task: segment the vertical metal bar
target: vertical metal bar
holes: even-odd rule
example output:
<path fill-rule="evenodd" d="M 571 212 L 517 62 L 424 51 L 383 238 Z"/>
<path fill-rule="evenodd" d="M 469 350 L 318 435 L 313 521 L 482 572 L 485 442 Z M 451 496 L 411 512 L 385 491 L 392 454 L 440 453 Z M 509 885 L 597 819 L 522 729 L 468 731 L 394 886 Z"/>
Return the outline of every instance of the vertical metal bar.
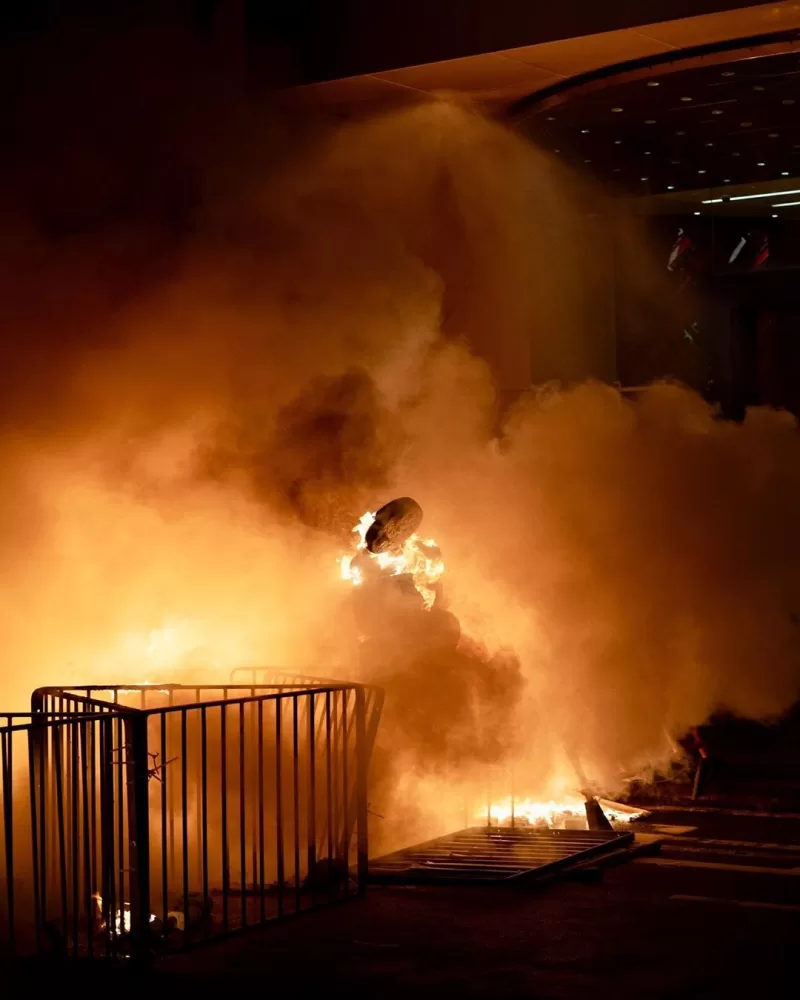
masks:
<path fill-rule="evenodd" d="M 229 930 L 229 896 L 230 882 L 227 801 L 227 727 L 226 723 L 227 709 L 227 704 L 223 704 L 220 709 L 220 725 L 221 729 L 220 742 L 221 757 L 220 762 L 221 773 L 220 778 L 222 850 L 222 922 L 224 931 Z"/>
<path fill-rule="evenodd" d="M 168 770 L 167 763 L 168 759 L 167 732 L 167 713 L 163 710 L 160 714 L 160 768 L 159 775 L 161 779 L 161 874 L 162 916 L 162 931 L 166 934 L 168 915 L 168 881 L 169 877 L 167 852 L 168 846 L 168 832 L 167 825 L 168 819 L 167 796 Z"/>
<path fill-rule="evenodd" d="M 281 743 L 282 739 L 281 730 L 282 703 L 283 699 L 282 695 L 278 695 L 275 700 L 276 711 L 275 724 L 276 770 L 276 817 L 277 909 L 279 917 L 283 915 L 284 867 L 284 856 L 282 794 L 282 764 Z"/>
<path fill-rule="evenodd" d="M 72 879 L 72 893 L 73 954 L 76 958 L 78 954 L 79 922 L 79 860 L 80 854 L 78 837 L 79 833 L 78 814 L 78 762 L 77 753 L 78 747 L 74 723 L 68 722 L 65 726 L 65 736 L 69 741 L 69 796 L 71 811 L 71 834 L 70 838 Z"/>
<path fill-rule="evenodd" d="M 202 871 L 203 911 L 205 912 L 209 899 L 208 860 L 208 801 L 207 778 L 207 707 L 201 706 L 201 812 L 202 834 Z M 208 935 L 208 925 L 207 920 L 204 924 L 204 934 Z"/>
<path fill-rule="evenodd" d="M 247 924 L 246 901 L 246 872 L 247 868 L 246 859 L 246 809 L 245 805 L 246 793 L 245 742 L 245 703 L 240 701 L 239 706 L 239 788 L 240 810 L 239 820 L 240 828 L 240 888 L 241 926 L 245 928 Z"/>
<path fill-rule="evenodd" d="M 338 874 L 339 865 L 341 858 L 341 844 L 340 809 L 339 796 L 341 763 L 339 746 L 340 738 L 340 722 L 341 718 L 340 691 L 333 691 L 333 700 L 334 713 L 333 722 L 333 763 L 334 769 L 332 791 L 333 789 L 333 821 L 335 841 L 334 849 Z"/>
<path fill-rule="evenodd" d="M 300 870 L 300 841 L 299 818 L 299 756 L 298 711 L 298 696 L 295 692 L 292 696 L 292 729 L 293 751 L 293 835 L 294 857 L 295 907 L 295 912 L 299 912 L 301 897 Z"/>
<path fill-rule="evenodd" d="M 88 730 L 89 742 L 89 755 L 91 764 L 90 779 L 90 807 L 89 805 L 92 850 L 91 855 L 91 868 L 88 876 L 91 894 L 95 893 L 99 878 L 99 872 L 101 868 L 101 848 L 98 836 L 97 823 L 98 804 L 97 787 L 99 763 L 98 748 L 99 722 L 92 720 Z M 94 917 L 91 899 L 89 903 L 90 919 L 94 924 Z M 91 951 L 94 953 L 94 944 Z"/>
<path fill-rule="evenodd" d="M 356 724 L 356 798 L 357 846 L 357 891 L 360 895 L 366 892 L 368 875 L 368 834 L 367 791 L 368 765 L 366 735 L 365 698 L 364 688 L 359 685 L 355 692 Z"/>
<path fill-rule="evenodd" d="M 39 772 L 39 806 L 41 874 L 40 882 L 41 888 L 41 900 L 40 915 L 42 928 L 47 921 L 48 873 L 48 841 L 49 833 L 46 815 L 50 797 L 47 785 L 47 759 L 50 753 L 53 730 L 53 726 L 43 726 L 39 734 L 38 756 Z"/>
<path fill-rule="evenodd" d="M 264 704 L 263 699 L 259 699 L 257 706 L 258 713 L 257 724 L 257 760 L 258 782 L 258 855 L 259 887 L 259 914 L 261 923 L 265 922 L 265 877 L 264 804 L 264 770 L 263 761 L 264 755 L 263 732 L 263 710 Z"/>
<path fill-rule="evenodd" d="M 89 756 L 89 736 L 88 723 L 84 720 L 77 725 L 81 743 L 81 765 L 80 769 L 81 781 L 82 822 L 83 832 L 82 838 L 83 850 L 83 869 L 84 875 L 83 900 L 86 910 L 87 938 L 90 957 L 94 957 L 94 945 L 92 911 L 92 866 L 93 844 L 90 837 L 90 810 L 89 791 L 90 767 L 93 772 L 93 762 Z"/>
<path fill-rule="evenodd" d="M 54 757 L 58 847 L 59 867 L 59 890 L 61 906 L 61 923 L 62 943 L 66 948 L 68 929 L 67 876 L 66 839 L 64 805 L 62 745 L 64 723 L 59 723 L 53 734 L 54 738 Z"/>
<path fill-rule="evenodd" d="M 32 848 L 35 936 L 37 952 L 41 949 L 41 933 L 43 922 L 41 907 L 42 900 L 40 878 L 40 845 L 38 820 L 37 811 L 37 784 L 36 780 L 37 764 L 37 754 L 41 757 L 42 749 L 41 745 L 42 729 L 38 719 L 34 719 L 28 736 L 29 789 L 30 801 Z"/>
<path fill-rule="evenodd" d="M 114 766 L 114 774 L 116 779 L 117 827 L 117 872 L 118 878 L 112 886 L 111 907 L 111 918 L 116 936 L 116 922 L 114 918 L 118 908 L 123 917 L 125 897 L 125 822 L 124 813 L 126 802 L 125 790 L 126 786 L 124 773 L 126 757 L 130 754 L 130 747 L 126 747 L 122 715 L 118 715 L 117 720 L 117 727 Z"/>
<path fill-rule="evenodd" d="M 130 913 L 132 950 L 134 957 L 143 959 L 149 950 L 150 892 L 150 859 L 149 800 L 148 715 L 139 713 L 126 716 L 126 738 L 130 751 L 126 758 L 126 771 L 128 791 Z M 120 905 L 124 910 L 124 899 Z"/>
<path fill-rule="evenodd" d="M 114 751 L 114 720 L 109 716 L 101 722 L 100 762 L 101 844 L 102 901 L 101 913 L 105 931 L 105 951 L 108 956 L 112 944 L 113 926 L 113 900 L 116 868 L 114 826 L 114 776 L 115 772 Z"/>
<path fill-rule="evenodd" d="M 182 884 L 184 931 L 185 940 L 188 933 L 188 913 L 189 871 L 188 816 L 188 787 L 187 764 L 187 712 L 185 708 L 180 712 L 181 724 L 181 815 L 182 837 Z"/>
<path fill-rule="evenodd" d="M 343 890 L 346 896 L 349 891 L 350 849 L 352 827 L 351 826 L 351 809 L 348 767 L 349 743 L 348 718 L 347 706 L 348 692 L 346 688 L 341 691 L 342 701 L 342 799 L 343 819 L 342 846 L 343 870 L 341 874 Z"/>
<path fill-rule="evenodd" d="M 308 696 L 309 707 L 308 712 L 308 730 L 307 734 L 309 770 L 307 796 L 307 863 L 310 892 L 310 905 L 314 907 L 315 897 L 316 869 L 316 756 L 315 733 L 315 696 L 313 690 Z"/>
<path fill-rule="evenodd" d="M 0 734 L 0 747 L 2 754 L 2 769 L 0 773 L 0 789 L 2 793 L 4 830 L 7 907 L 8 911 L 10 952 L 13 956 L 15 952 L 15 907 L 14 884 L 14 826 L 13 803 L 13 732 L 10 719 L 7 719 L 8 729 Z"/>
<path fill-rule="evenodd" d="M 328 863 L 327 870 L 329 889 L 332 875 L 333 855 L 333 820 L 332 797 L 332 770 L 331 747 L 331 692 L 326 690 L 325 699 L 326 729 L 326 794 L 327 816 L 327 857 Z"/>

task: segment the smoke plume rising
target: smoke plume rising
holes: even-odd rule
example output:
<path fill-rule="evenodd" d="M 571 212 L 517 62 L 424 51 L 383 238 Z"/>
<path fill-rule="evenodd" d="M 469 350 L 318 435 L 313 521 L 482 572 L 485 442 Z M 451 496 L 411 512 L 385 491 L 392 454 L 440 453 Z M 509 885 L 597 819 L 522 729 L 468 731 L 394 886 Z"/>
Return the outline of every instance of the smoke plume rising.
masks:
<path fill-rule="evenodd" d="M 753 410 L 741 426 L 720 422 L 698 396 L 677 385 L 656 385 L 635 401 L 600 383 L 577 379 L 590 368 L 594 345 L 574 288 L 583 254 L 579 188 L 542 154 L 502 127 L 450 102 L 431 102 L 359 123 L 303 127 L 187 76 L 205 102 L 200 117 L 179 81 L 166 102 L 115 54 L 116 117 L 108 123 L 88 75 L 34 85 L 16 110 L 17 148 L 5 168 L 6 221 L 0 235 L 4 318 L 2 419 L 4 708 L 21 707 L 35 684 L 158 679 L 174 669 L 224 678 L 237 664 L 267 662 L 386 685 L 386 735 L 377 757 L 376 802 L 409 817 L 415 807 L 444 809 L 441 789 L 514 765 L 516 789 L 535 795 L 564 770 L 564 748 L 579 755 L 590 775 L 613 791 L 626 771 L 665 755 L 664 729 L 678 734 L 721 706 L 756 718 L 775 718 L 794 701 L 798 686 L 800 446 L 793 417 Z M 425 510 L 424 528 L 444 549 L 447 605 L 462 627 L 457 651 L 415 634 L 382 668 L 365 668 L 348 590 L 335 565 L 358 518 L 395 495 L 413 495 Z M 65 107 L 81 127 L 74 142 L 53 133 L 53 156 L 45 157 L 40 136 L 62 119 Z M 529 392 L 531 369 L 561 376 L 563 388 Z"/>

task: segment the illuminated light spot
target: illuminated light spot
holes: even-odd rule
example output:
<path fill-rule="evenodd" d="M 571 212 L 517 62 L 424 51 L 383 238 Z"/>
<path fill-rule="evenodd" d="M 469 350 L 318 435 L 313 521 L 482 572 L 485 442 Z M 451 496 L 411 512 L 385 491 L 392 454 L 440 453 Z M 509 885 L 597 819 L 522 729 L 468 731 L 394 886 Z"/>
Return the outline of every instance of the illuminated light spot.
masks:
<path fill-rule="evenodd" d="M 615 145 L 619 145 L 621 144 L 621 140 L 615 140 L 614 143 Z"/>
<path fill-rule="evenodd" d="M 619 113 L 625 110 L 621 107 L 613 107 L 612 106 L 611 111 L 615 113 Z"/>
<path fill-rule="evenodd" d="M 648 156 L 651 155 L 651 151 L 646 151 L 645 150 L 644 155 Z"/>
<path fill-rule="evenodd" d="M 735 75 L 735 71 L 722 71 L 721 75 L 724 77 L 731 77 Z"/>
<path fill-rule="evenodd" d="M 725 112 L 719 109 L 716 109 L 711 111 L 712 115 L 721 115 Z"/>
<path fill-rule="evenodd" d="M 779 133 L 776 133 L 772 132 L 774 133 L 769 133 L 768 136 L 770 138 L 777 138 L 779 137 Z"/>
<path fill-rule="evenodd" d="M 782 100 L 782 105 L 793 105 L 795 104 L 795 100 L 793 99 L 786 99 Z"/>
<path fill-rule="evenodd" d="M 658 81 L 648 81 L 647 86 L 650 87 L 656 87 L 660 86 L 660 82 Z"/>
<path fill-rule="evenodd" d="M 590 130 L 588 129 L 582 129 L 581 132 L 583 134 L 588 134 Z"/>
<path fill-rule="evenodd" d="M 706 170 L 704 169 L 700 169 L 696 172 L 698 172 L 698 174 L 705 174 L 706 172 Z"/>
<path fill-rule="evenodd" d="M 765 87 L 762 85 L 754 85 L 752 89 L 755 91 L 764 91 Z"/>
<path fill-rule="evenodd" d="M 787 171 L 783 171 L 782 173 L 781 171 L 781 176 L 785 176 L 783 177 L 789 176 L 789 172 Z"/>
<path fill-rule="evenodd" d="M 757 163 L 757 166 L 762 167 L 766 166 L 765 162 L 761 162 L 761 161 Z"/>
<path fill-rule="evenodd" d="M 748 121 L 745 121 L 740 123 L 741 128 L 742 127 L 748 127 L 752 126 L 752 122 Z"/>
<path fill-rule="evenodd" d="M 652 119 L 647 119 L 646 121 L 645 119 L 645 124 L 651 125 L 656 124 L 656 120 Z"/>
<path fill-rule="evenodd" d="M 667 190 L 675 190 L 674 185 L 668 185 L 667 188 Z"/>
<path fill-rule="evenodd" d="M 772 216 L 772 218 L 778 218 L 778 214 L 777 213 L 773 213 Z"/>
<path fill-rule="evenodd" d="M 684 131 L 677 131 L 674 133 L 678 136 L 682 136 L 686 135 L 686 132 Z"/>
<path fill-rule="evenodd" d="M 682 162 L 678 160 L 669 161 L 671 162 L 671 165 L 678 165 Z"/>
<path fill-rule="evenodd" d="M 691 102 L 692 98 L 688 96 L 684 96 L 679 99 L 683 102 Z"/>
<path fill-rule="evenodd" d="M 554 149 L 553 152 L 557 154 L 559 154 L 561 152 L 560 149 Z"/>
<path fill-rule="evenodd" d="M 708 142 L 704 144 L 707 147 L 713 147 L 713 142 Z"/>
<path fill-rule="evenodd" d="M 723 183 L 725 183 L 727 184 L 731 182 L 730 179 L 726 178 L 724 180 L 723 178 Z"/>
<path fill-rule="evenodd" d="M 554 116 L 547 116 L 546 120 L 549 121 L 554 121 L 556 120 Z"/>
<path fill-rule="evenodd" d="M 696 216 L 698 216 L 702 213 L 699 211 L 695 211 L 694 214 Z"/>
<path fill-rule="evenodd" d="M 641 182 L 645 182 L 649 180 L 649 178 L 645 176 L 640 178 Z"/>
<path fill-rule="evenodd" d="M 734 157 L 739 157 L 741 154 L 738 152 L 733 152 L 731 155 Z"/>
<path fill-rule="evenodd" d="M 591 159 L 586 159 L 585 158 L 584 163 L 588 164 L 592 162 Z"/>

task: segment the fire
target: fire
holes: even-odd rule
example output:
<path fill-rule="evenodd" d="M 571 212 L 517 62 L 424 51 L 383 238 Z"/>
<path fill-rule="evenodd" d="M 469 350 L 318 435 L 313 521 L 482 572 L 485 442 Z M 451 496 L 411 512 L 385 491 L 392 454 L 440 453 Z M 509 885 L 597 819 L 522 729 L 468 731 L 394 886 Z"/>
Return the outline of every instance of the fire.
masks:
<path fill-rule="evenodd" d="M 366 547 L 366 535 L 375 518 L 375 513 L 367 511 L 353 529 L 356 551 L 351 555 L 343 556 L 339 561 L 341 577 L 356 586 L 363 584 L 363 570 L 355 561 L 368 557 L 379 570 L 394 575 L 408 574 L 412 576 L 415 587 L 422 597 L 426 608 L 431 609 L 436 597 L 435 585 L 441 577 L 445 568 L 437 543 L 431 539 L 423 539 L 416 533 L 411 535 L 397 552 L 369 553 Z"/>
<path fill-rule="evenodd" d="M 130 933 L 132 924 L 130 904 L 124 902 L 122 908 L 116 910 L 114 918 L 115 930 L 118 935 Z M 97 893 L 92 896 L 97 906 L 98 918 L 102 923 L 103 903 L 103 898 L 101 894 Z M 151 913 L 149 917 L 149 923 L 153 923 L 157 919 L 155 914 Z"/>
<path fill-rule="evenodd" d="M 508 796 L 487 806 L 476 818 L 493 825 L 506 826 L 517 822 L 521 825 L 542 826 L 553 828 L 563 828 L 574 823 L 584 823 L 586 818 L 584 798 L 573 796 L 559 800 L 538 800 Z M 604 813 L 612 823 L 627 823 L 644 815 L 645 811 L 607 800 L 601 799 L 599 801 Z"/>

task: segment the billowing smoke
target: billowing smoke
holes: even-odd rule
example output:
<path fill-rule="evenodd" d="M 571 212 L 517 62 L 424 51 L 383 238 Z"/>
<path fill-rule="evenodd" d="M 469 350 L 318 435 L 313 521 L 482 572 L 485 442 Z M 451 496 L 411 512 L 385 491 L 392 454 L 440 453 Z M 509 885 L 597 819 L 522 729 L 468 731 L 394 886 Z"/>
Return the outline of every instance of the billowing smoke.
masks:
<path fill-rule="evenodd" d="M 375 805 L 412 820 L 415 808 L 443 811 L 441 789 L 513 767 L 516 788 L 536 795 L 575 753 L 592 776 L 612 790 L 628 770 L 664 756 L 666 731 L 677 734 L 720 707 L 764 719 L 780 715 L 798 694 L 800 440 L 791 416 L 755 410 L 740 427 L 720 421 L 696 395 L 675 385 L 657 385 L 634 401 L 584 377 L 598 351 L 577 286 L 586 260 L 578 189 L 546 157 L 500 126 L 448 101 L 427 103 L 364 122 L 299 128 L 190 72 L 153 87 L 114 49 L 114 117 L 106 93 L 90 86 L 97 65 L 51 82 L 32 73 L 14 116 L 17 145 L 3 170 L 2 279 L 4 319 L 2 622 L 4 645 L 3 707 L 20 707 L 34 684 L 155 679 L 175 669 L 223 678 L 238 663 L 266 662 L 375 681 L 387 688 L 386 736 L 377 757 Z M 459 621 L 462 639 L 455 650 L 413 630 L 385 661 L 363 656 L 349 588 L 335 565 L 359 516 L 398 494 L 415 496 L 425 511 L 424 530 L 443 546 L 448 613 Z M 531 371 L 562 379 L 562 388 L 528 392 Z M 65 113 L 81 127 L 66 140 L 60 129 Z M 54 140 L 46 158 L 40 138 L 50 130 Z"/>

